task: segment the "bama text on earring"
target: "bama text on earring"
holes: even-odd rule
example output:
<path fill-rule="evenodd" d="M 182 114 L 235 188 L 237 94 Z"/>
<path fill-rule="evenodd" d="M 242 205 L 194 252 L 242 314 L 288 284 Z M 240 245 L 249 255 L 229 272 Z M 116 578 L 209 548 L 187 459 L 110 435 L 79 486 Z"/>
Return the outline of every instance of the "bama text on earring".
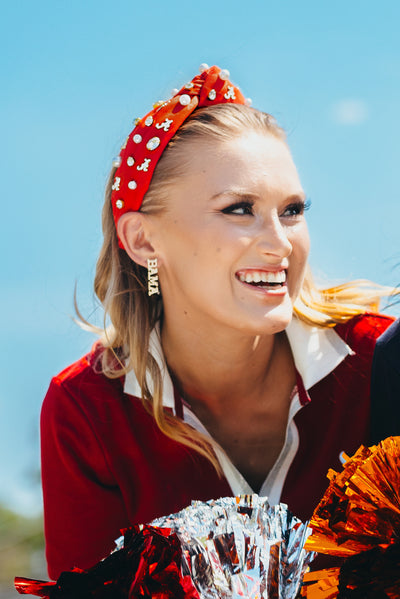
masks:
<path fill-rule="evenodd" d="M 158 273 L 157 258 L 152 259 L 147 259 L 148 279 L 148 296 L 151 296 L 155 294 L 160 294 L 159 287 Z"/>

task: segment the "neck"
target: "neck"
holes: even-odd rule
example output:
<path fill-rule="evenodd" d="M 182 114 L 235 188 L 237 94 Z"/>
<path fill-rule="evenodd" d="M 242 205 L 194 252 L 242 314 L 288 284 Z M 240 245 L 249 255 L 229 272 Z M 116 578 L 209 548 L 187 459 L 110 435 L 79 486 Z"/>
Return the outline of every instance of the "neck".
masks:
<path fill-rule="evenodd" d="M 226 410 L 228 403 L 231 408 L 237 402 L 242 402 L 244 396 L 249 403 L 253 397 L 255 401 L 266 392 L 267 387 L 273 387 L 282 370 L 279 366 L 282 360 L 283 355 L 287 355 L 289 346 L 284 332 L 273 335 L 253 336 L 240 334 L 235 331 L 223 332 L 198 330 L 193 330 L 189 327 L 171 327 L 168 322 L 164 322 L 161 336 L 164 355 L 171 373 L 184 397 L 193 408 L 202 404 L 216 416 Z"/>

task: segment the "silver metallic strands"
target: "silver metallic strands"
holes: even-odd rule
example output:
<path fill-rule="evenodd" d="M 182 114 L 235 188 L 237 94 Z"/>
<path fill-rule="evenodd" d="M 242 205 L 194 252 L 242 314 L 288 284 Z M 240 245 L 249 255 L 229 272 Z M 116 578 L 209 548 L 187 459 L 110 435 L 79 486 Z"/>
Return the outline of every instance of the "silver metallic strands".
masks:
<path fill-rule="evenodd" d="M 304 573 L 315 554 L 303 550 L 305 540 L 311 532 L 307 526 L 289 512 L 287 505 L 281 504 L 270 506 L 265 498 L 254 495 L 242 495 L 237 497 L 228 497 L 204 502 L 196 501 L 180 512 L 154 520 L 150 525 L 170 529 L 176 533 L 181 543 L 184 567 L 191 577 L 200 599 L 231 599 L 235 598 L 290 599 L 297 597 Z"/>

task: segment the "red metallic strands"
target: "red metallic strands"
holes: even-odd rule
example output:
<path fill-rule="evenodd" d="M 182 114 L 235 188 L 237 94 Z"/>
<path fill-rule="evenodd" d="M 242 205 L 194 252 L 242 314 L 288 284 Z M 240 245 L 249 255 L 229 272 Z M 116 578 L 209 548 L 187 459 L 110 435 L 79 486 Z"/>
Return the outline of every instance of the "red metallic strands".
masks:
<path fill-rule="evenodd" d="M 169 100 L 156 104 L 150 112 L 137 122 L 120 153 L 118 164 L 113 183 L 111 197 L 114 219 L 116 226 L 120 216 L 126 212 L 139 210 L 145 194 L 149 187 L 154 170 L 165 148 L 178 129 L 196 108 L 225 103 L 245 104 L 246 100 L 240 90 L 229 81 L 229 72 L 214 66 L 207 68 L 202 67 L 201 72 L 182 88 Z"/>
<path fill-rule="evenodd" d="M 56 582 L 46 582 L 19 578 L 15 578 L 15 588 L 21 594 L 29 594 L 49 599 L 80 599 L 84 598 L 103 599 L 200 599 L 190 576 L 181 572 L 182 551 L 181 545 L 176 535 L 167 529 L 156 529 L 150 526 L 135 526 L 125 531 L 123 548 L 111 554 L 87 570 L 76 569 L 62 573 Z"/>

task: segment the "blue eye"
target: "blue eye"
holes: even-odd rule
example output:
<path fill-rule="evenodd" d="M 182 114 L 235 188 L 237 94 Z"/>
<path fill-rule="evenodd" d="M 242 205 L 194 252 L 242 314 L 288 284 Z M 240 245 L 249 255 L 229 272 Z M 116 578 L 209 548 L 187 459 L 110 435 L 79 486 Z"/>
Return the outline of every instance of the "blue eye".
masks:
<path fill-rule="evenodd" d="M 253 204 L 249 202 L 245 201 L 241 202 L 238 202 L 231 205 L 227 207 L 222 210 L 222 213 L 226 214 L 247 215 L 252 215 L 253 213 Z"/>
<path fill-rule="evenodd" d="M 286 208 L 282 215 L 283 216 L 294 217 L 302 215 L 305 211 L 309 209 L 311 205 L 311 200 L 306 200 L 308 201 L 300 201 L 292 203 L 288 206 Z"/>

